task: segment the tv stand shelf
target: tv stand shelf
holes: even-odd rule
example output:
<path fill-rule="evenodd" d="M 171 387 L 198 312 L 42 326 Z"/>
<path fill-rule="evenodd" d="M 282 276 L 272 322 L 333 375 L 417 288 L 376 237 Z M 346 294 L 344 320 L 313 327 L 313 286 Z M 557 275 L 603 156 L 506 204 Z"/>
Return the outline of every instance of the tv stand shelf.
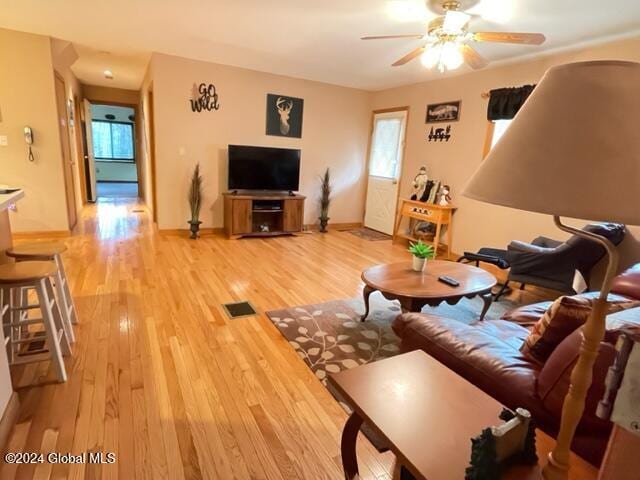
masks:
<path fill-rule="evenodd" d="M 301 195 L 285 193 L 242 193 L 230 192 L 224 194 L 224 227 L 228 238 L 237 238 L 254 236 L 263 237 L 292 234 L 303 231 L 304 203 L 305 197 Z"/>

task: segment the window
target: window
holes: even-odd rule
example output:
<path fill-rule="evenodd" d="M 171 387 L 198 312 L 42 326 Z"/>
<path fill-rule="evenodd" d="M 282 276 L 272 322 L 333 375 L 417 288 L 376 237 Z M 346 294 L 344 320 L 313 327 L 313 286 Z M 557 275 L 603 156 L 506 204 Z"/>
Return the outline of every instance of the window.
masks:
<path fill-rule="evenodd" d="M 494 126 L 491 142 L 491 147 L 492 149 L 495 145 L 504 134 L 508 128 L 512 120 L 497 120 L 493 122 Z"/>
<path fill-rule="evenodd" d="M 484 148 L 483 153 L 483 158 L 487 156 L 491 150 L 497 143 L 507 130 L 512 120 L 495 120 L 488 123 L 487 135 L 486 135 Z"/>
<path fill-rule="evenodd" d="M 129 123 L 119 122 L 98 121 L 94 120 L 92 124 L 93 149 L 96 160 L 104 161 L 127 162 L 134 162 L 133 125 Z"/>

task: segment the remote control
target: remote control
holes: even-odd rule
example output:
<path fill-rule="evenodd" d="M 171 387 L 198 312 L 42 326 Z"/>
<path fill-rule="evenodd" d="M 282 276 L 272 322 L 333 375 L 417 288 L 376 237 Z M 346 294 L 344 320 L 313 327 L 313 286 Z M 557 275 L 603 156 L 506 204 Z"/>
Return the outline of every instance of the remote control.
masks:
<path fill-rule="evenodd" d="M 448 276 L 441 276 L 437 279 L 441 282 L 444 283 L 453 287 L 457 287 L 461 284 L 456 280 Z"/>

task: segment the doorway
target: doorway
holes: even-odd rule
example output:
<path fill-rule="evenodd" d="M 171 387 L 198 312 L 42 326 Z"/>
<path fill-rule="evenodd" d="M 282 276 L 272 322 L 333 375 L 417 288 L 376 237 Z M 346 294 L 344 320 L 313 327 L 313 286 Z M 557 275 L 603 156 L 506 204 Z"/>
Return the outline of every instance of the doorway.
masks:
<path fill-rule="evenodd" d="M 408 107 L 373 112 L 373 123 L 369 150 L 367 194 L 365 208 L 364 227 L 391 235 L 393 231 L 399 191 L 399 180 L 401 176 L 408 112 Z"/>
<path fill-rule="evenodd" d="M 135 131 L 135 111 L 134 107 L 85 102 L 85 124 L 84 132 L 86 139 L 87 152 L 85 157 L 87 176 L 87 195 L 89 201 L 96 201 L 101 199 L 122 198 L 139 198 L 138 172 Z"/>

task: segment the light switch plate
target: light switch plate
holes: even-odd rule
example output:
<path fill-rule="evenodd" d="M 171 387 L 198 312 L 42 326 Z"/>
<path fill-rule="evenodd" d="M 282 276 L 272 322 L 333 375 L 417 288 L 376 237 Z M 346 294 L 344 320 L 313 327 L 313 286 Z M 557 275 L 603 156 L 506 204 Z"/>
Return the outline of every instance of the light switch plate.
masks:
<path fill-rule="evenodd" d="M 8 137 L 5 135 L 0 135 L 0 146 L 8 146 Z"/>

